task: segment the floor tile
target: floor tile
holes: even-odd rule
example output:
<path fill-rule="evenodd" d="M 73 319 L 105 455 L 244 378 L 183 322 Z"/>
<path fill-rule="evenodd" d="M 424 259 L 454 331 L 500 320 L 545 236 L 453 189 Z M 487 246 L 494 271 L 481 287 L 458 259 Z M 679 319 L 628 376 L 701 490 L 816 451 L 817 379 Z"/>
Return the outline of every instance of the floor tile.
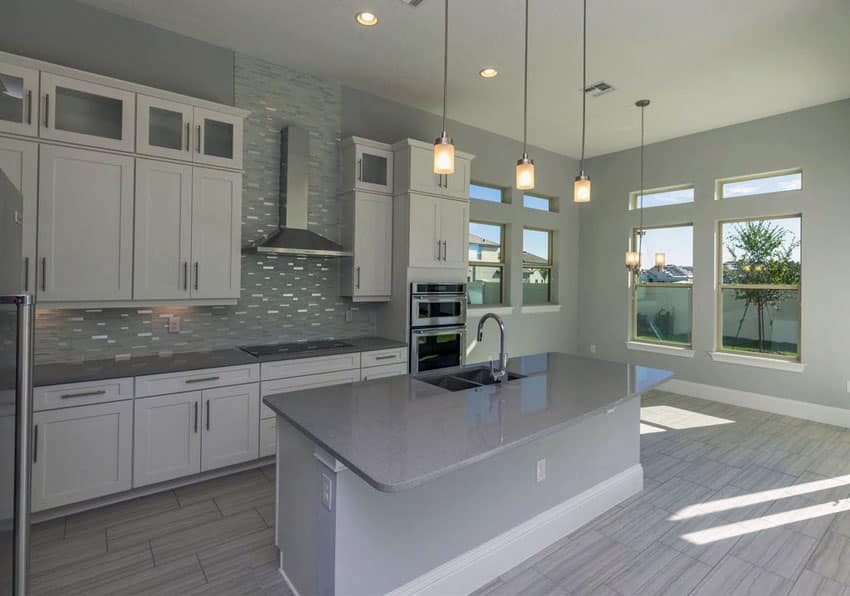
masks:
<path fill-rule="evenodd" d="M 648 461 L 642 461 L 645 476 L 659 482 L 666 482 L 687 468 L 689 464 L 683 460 L 663 454 L 659 454 L 658 456 Z"/>
<path fill-rule="evenodd" d="M 676 550 L 661 544 L 655 544 L 641 553 L 620 573 L 606 582 L 607 586 L 614 589 L 616 593 L 626 596 L 677 595 L 689 593 L 711 570 L 710 566 L 689 557 Z"/>
<path fill-rule="evenodd" d="M 46 543 L 64 539 L 65 535 L 65 528 L 66 518 L 63 517 L 31 525 L 30 533 L 30 542 L 32 546 L 38 546 Z"/>
<path fill-rule="evenodd" d="M 221 514 L 213 501 L 206 501 L 177 509 L 172 510 L 127 522 L 112 525 L 107 530 L 108 544 L 110 549 L 118 549 L 141 542 L 146 542 L 168 534 L 185 532 L 207 523 L 221 518 Z"/>
<path fill-rule="evenodd" d="M 253 469 L 213 479 L 203 482 L 178 488 L 175 492 L 181 506 L 186 506 L 195 503 L 229 495 L 239 494 L 246 490 L 250 491 L 259 487 L 268 487 L 269 480 L 260 469 Z"/>
<path fill-rule="evenodd" d="M 712 570 L 698 587 L 690 594 L 693 596 L 783 596 L 789 592 L 792 586 L 791 582 L 777 575 L 773 574 L 747 562 L 728 555 Z"/>
<path fill-rule="evenodd" d="M 274 531 L 270 529 L 263 529 L 208 548 L 204 547 L 197 551 L 198 558 L 209 582 L 222 580 L 230 576 L 237 575 L 244 570 L 249 570 L 263 563 L 278 561 L 278 551 L 274 544 Z"/>
<path fill-rule="evenodd" d="M 642 550 L 658 540 L 675 524 L 671 521 L 669 512 L 650 505 L 637 505 L 622 510 L 601 523 L 595 523 L 593 526 L 595 530 L 609 537 L 638 551 Z"/>
<path fill-rule="evenodd" d="M 67 535 L 71 536 L 85 532 L 102 531 L 113 525 L 147 517 L 160 513 L 177 509 L 179 505 L 173 491 L 162 492 L 99 508 L 68 517 L 67 530 Z"/>
<path fill-rule="evenodd" d="M 31 589 L 33 594 L 85 594 L 96 589 L 104 584 L 110 583 L 120 578 L 149 569 L 153 567 L 153 558 L 148 543 L 141 543 L 116 552 L 107 552 L 91 557 L 74 560 L 58 566 L 45 573 L 33 573 L 31 580 Z"/>
<path fill-rule="evenodd" d="M 731 554 L 738 558 L 758 566 L 790 580 L 795 580 L 801 572 L 817 544 L 817 540 L 799 533 L 780 527 L 753 532 L 742 537 L 732 550 Z"/>
<path fill-rule="evenodd" d="M 690 481 L 710 488 L 719 489 L 725 486 L 734 478 L 740 474 L 741 468 L 732 467 L 712 460 L 699 460 L 692 462 L 688 462 L 687 466 L 677 475 L 680 477 Z"/>
<path fill-rule="evenodd" d="M 822 576 L 844 584 L 850 584 L 850 538 L 828 531 L 818 544 L 807 565 L 808 569 Z"/>
<path fill-rule="evenodd" d="M 482 596 L 511 596 L 519 594 L 526 596 L 565 596 L 566 592 L 547 577 L 533 568 L 528 568 L 508 581 L 500 581 L 484 590 L 476 593 Z"/>
<path fill-rule="evenodd" d="M 204 588 L 207 583 L 197 558 L 192 556 L 153 567 L 149 569 L 119 578 L 114 579 L 98 587 L 89 590 L 85 593 L 90 596 L 124 595 L 175 596 L 181 596 L 190 590 Z"/>
<path fill-rule="evenodd" d="M 167 562 L 184 557 L 201 549 L 213 547 L 245 535 L 268 529 L 266 525 L 256 511 L 251 510 L 222 518 L 177 532 L 164 534 L 151 540 L 151 546 L 156 564 Z"/>
<path fill-rule="evenodd" d="M 107 543 L 105 533 L 100 533 L 69 538 L 59 541 L 52 541 L 32 548 L 31 559 L 31 573 L 40 574 L 61 566 L 101 555 L 107 552 Z"/>
<path fill-rule="evenodd" d="M 823 577 L 809 570 L 804 570 L 798 579 L 790 593 L 789 596 L 843 596 L 847 587 L 832 580 Z"/>

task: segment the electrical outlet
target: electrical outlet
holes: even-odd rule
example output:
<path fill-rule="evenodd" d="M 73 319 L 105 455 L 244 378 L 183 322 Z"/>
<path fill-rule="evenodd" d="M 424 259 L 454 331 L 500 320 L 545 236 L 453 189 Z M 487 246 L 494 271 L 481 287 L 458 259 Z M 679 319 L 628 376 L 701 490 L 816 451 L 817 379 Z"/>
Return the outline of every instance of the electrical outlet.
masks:
<path fill-rule="evenodd" d="M 328 511 L 332 511 L 332 482 L 331 478 L 327 475 L 323 473 L 321 476 L 322 478 L 322 485 L 321 500 L 322 504 Z"/>
<path fill-rule="evenodd" d="M 169 316 L 168 325 L 168 333 L 179 333 L 181 329 L 181 318 L 175 315 Z"/>
<path fill-rule="evenodd" d="M 546 478 L 546 459 L 544 458 L 537 461 L 536 473 L 537 483 L 543 482 Z"/>
<path fill-rule="evenodd" d="M 590 344 L 589 349 L 591 354 L 596 354 L 597 350 L 597 348 L 596 344 Z"/>
<path fill-rule="evenodd" d="M 350 310 L 346 310 L 345 313 L 345 322 L 350 324 L 353 320 L 353 312 Z"/>

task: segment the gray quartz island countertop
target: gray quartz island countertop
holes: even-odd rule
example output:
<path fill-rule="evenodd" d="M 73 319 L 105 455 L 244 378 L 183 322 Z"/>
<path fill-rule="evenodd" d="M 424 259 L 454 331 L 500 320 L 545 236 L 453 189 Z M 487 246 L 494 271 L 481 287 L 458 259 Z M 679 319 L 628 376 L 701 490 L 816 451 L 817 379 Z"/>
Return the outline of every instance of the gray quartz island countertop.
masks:
<path fill-rule="evenodd" d="M 376 489 L 386 492 L 405 490 L 579 422 L 585 417 L 600 414 L 672 377 L 671 371 L 586 358 L 560 353 L 547 353 L 514 358 L 509 361 L 509 370 L 527 377 L 500 385 L 491 385 L 453 392 L 426 383 L 413 376 L 400 376 L 268 396 L 263 399 L 265 404 Z"/>

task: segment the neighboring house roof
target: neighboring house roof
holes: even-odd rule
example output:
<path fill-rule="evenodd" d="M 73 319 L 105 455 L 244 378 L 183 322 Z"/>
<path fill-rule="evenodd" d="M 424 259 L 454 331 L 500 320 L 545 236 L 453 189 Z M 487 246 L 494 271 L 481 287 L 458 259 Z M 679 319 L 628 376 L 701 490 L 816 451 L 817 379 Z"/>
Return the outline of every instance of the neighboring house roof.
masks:
<path fill-rule="evenodd" d="M 527 251 L 523 251 L 523 262 L 532 264 L 549 265 L 549 260 L 534 254 Z"/>
<path fill-rule="evenodd" d="M 471 244 L 477 244 L 483 246 L 489 246 L 498 247 L 500 243 L 497 243 L 474 234 L 469 233 L 468 238 L 468 242 Z"/>
<path fill-rule="evenodd" d="M 643 271 L 642 276 L 646 281 L 653 282 L 663 282 L 667 283 L 682 282 L 688 281 L 693 278 L 693 266 L 681 266 L 672 264 L 666 266 L 660 270 L 656 268 L 650 268 Z"/>

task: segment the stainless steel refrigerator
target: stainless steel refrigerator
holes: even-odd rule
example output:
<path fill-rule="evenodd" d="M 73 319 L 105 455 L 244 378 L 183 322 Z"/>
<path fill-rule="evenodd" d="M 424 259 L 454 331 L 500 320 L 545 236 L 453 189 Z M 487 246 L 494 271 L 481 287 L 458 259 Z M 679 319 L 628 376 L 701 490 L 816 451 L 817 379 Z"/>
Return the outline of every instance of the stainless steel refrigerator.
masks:
<path fill-rule="evenodd" d="M 10 180 L 0 170 L 0 596 L 27 594 L 29 563 L 30 474 L 32 371 L 34 312 L 33 297 L 22 292 L 21 263 L 22 197 Z"/>

